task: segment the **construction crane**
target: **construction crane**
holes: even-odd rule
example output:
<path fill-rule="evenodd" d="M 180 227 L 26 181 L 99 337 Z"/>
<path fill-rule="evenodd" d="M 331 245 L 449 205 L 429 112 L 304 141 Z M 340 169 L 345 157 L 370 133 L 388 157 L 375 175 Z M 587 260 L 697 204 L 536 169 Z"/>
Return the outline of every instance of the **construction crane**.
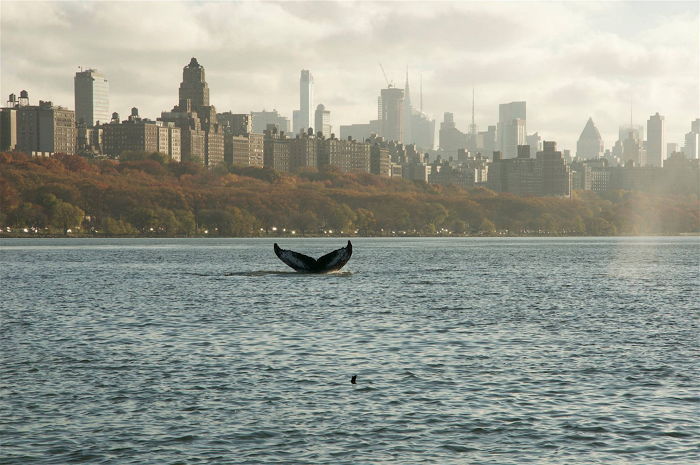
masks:
<path fill-rule="evenodd" d="M 379 63 L 380 68 L 387 83 L 388 88 L 392 88 L 393 86 L 393 82 L 390 82 L 381 63 Z"/>

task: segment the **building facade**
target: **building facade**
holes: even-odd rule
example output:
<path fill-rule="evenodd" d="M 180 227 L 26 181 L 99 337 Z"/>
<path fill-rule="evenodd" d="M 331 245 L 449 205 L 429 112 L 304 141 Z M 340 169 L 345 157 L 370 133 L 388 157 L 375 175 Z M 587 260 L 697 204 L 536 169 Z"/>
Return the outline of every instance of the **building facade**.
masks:
<path fill-rule="evenodd" d="M 700 119 L 697 119 L 691 122 L 691 131 L 685 135 L 685 143 L 683 151 L 688 159 L 694 160 L 700 158 Z"/>
<path fill-rule="evenodd" d="M 403 112 L 404 102 L 404 93 L 403 89 L 396 88 L 391 86 L 385 89 L 382 89 L 378 103 L 378 110 L 380 125 L 379 135 L 388 140 L 392 140 L 398 142 L 403 142 L 404 138 L 404 124 L 403 120 L 404 116 Z"/>
<path fill-rule="evenodd" d="M 253 132 L 253 118 L 251 114 L 235 114 L 229 111 L 230 112 L 218 113 L 217 116 L 218 121 L 222 128 L 224 134 L 231 134 L 237 136 L 247 135 Z"/>
<path fill-rule="evenodd" d="M 222 126 L 219 124 L 215 107 L 210 105 L 208 85 L 206 81 L 204 67 L 193 57 L 188 65 L 183 68 L 183 79 L 178 90 L 179 103 L 169 112 L 162 112 L 160 120 L 165 123 L 172 123 L 181 130 L 181 160 L 198 163 L 211 167 L 224 163 L 224 135 Z"/>
<path fill-rule="evenodd" d="M 665 118 L 657 112 L 656 114 L 651 116 L 647 122 L 646 166 L 662 167 L 666 156 L 665 125 Z"/>
<path fill-rule="evenodd" d="M 467 135 L 456 128 L 453 113 L 449 112 L 444 113 L 443 121 L 440 126 L 439 135 L 439 144 L 440 150 L 444 152 L 445 156 L 456 158 L 459 149 L 465 149 L 467 145 Z"/>
<path fill-rule="evenodd" d="M 289 150 L 289 167 L 287 171 L 294 172 L 308 168 L 318 168 L 317 139 L 313 133 L 313 128 L 309 128 L 306 132 L 298 134 L 288 142 Z"/>
<path fill-rule="evenodd" d="M 331 136 L 332 131 L 332 127 L 330 121 L 330 111 L 326 109 L 323 104 L 319 104 L 316 108 L 315 115 L 315 122 L 313 128 L 316 134 L 321 133 L 323 137 L 327 138 Z"/>
<path fill-rule="evenodd" d="M 17 107 L 16 121 L 17 125 L 17 142 L 16 149 L 29 154 L 43 154 L 48 155 L 56 153 L 75 154 L 76 136 L 75 112 L 60 106 L 55 106 L 49 101 L 40 101 L 38 105 L 26 105 Z"/>
<path fill-rule="evenodd" d="M 124 152 L 139 152 L 152 153 L 159 152 L 164 143 L 167 147 L 167 129 L 165 141 L 161 141 L 161 134 L 159 125 L 154 121 L 140 118 L 138 114 L 138 109 L 132 108 L 131 114 L 126 121 L 120 122 L 118 114 L 114 113 L 112 120 L 109 124 L 102 125 L 104 136 L 104 154 L 118 159 Z"/>
<path fill-rule="evenodd" d="M 286 137 L 285 132 L 278 132 L 277 127 L 271 124 L 270 128 L 265 130 L 263 141 L 264 159 L 264 167 L 272 169 L 279 172 L 290 172 L 290 139 Z"/>
<path fill-rule="evenodd" d="M 556 150 L 556 143 L 551 141 L 543 141 L 543 151 L 538 152 L 535 159 L 530 158 L 530 145 L 520 145 L 517 149 L 517 156 L 513 158 L 503 158 L 498 150 L 493 153 L 493 162 L 488 170 L 487 184 L 489 188 L 501 192 L 507 192 L 519 195 L 548 196 L 569 196 L 571 191 L 571 171 L 561 152 Z"/>
<path fill-rule="evenodd" d="M 598 129 L 595 125 L 591 117 L 590 116 L 577 142 L 576 156 L 580 159 L 586 160 L 591 159 L 597 159 L 602 157 L 604 153 L 604 146 L 602 138 Z"/>
<path fill-rule="evenodd" d="M 261 168 L 264 166 L 264 135 L 254 133 L 250 133 L 245 135 L 224 134 L 225 152 L 225 163 L 229 165 L 245 166 L 249 166 Z"/>
<path fill-rule="evenodd" d="M 293 129 L 295 133 L 297 133 L 302 130 L 306 131 L 311 127 L 314 122 L 313 107 L 313 94 L 314 80 L 312 75 L 309 70 L 301 70 L 300 75 L 300 98 L 299 117 L 298 121 L 299 127 Z"/>
<path fill-rule="evenodd" d="M 267 111 L 263 110 L 259 112 L 251 112 L 253 129 L 252 132 L 260 134 L 264 134 L 269 125 L 274 125 L 279 133 L 283 132 L 288 134 L 290 131 L 290 126 L 289 119 L 279 114 L 277 110 Z"/>
<path fill-rule="evenodd" d="M 498 140 L 498 149 L 501 151 L 504 158 L 512 158 L 517 156 L 517 146 L 526 144 L 526 102 L 522 101 L 518 101 L 499 105 L 499 121 L 497 126 Z"/>
<path fill-rule="evenodd" d="M 79 123 L 84 122 L 88 128 L 92 127 L 100 123 L 106 123 L 110 121 L 109 104 L 109 82 L 103 74 L 94 69 L 88 69 L 76 73 L 74 79 L 74 91 L 76 122 Z"/>

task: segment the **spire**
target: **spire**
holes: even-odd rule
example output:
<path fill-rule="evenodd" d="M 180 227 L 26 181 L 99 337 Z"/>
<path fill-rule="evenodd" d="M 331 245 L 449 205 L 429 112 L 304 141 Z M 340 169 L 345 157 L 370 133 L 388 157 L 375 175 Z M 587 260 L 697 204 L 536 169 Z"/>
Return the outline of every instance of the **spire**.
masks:
<path fill-rule="evenodd" d="M 421 114 L 423 111 L 423 103 L 422 84 L 422 72 L 420 75 L 420 108 Z"/>
<path fill-rule="evenodd" d="M 633 105 L 632 97 L 630 97 L 630 128 L 633 128 Z"/>
<path fill-rule="evenodd" d="M 411 104 L 410 98 L 409 83 L 408 70 L 408 66 L 406 66 L 406 73 L 405 88 L 404 99 L 408 106 L 410 107 L 410 102 Z"/>
<path fill-rule="evenodd" d="M 472 120 L 471 118 L 472 127 L 475 127 L 475 90 L 473 86 L 472 93 Z"/>

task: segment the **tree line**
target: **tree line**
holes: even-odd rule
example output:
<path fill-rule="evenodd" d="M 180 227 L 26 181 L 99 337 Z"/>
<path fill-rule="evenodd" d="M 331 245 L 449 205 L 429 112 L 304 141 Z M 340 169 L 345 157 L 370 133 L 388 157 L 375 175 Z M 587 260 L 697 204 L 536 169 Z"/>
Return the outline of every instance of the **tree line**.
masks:
<path fill-rule="evenodd" d="M 431 185 L 421 182 L 328 170 L 309 170 L 293 175 L 281 174 L 265 168 L 218 166 L 211 170 L 191 163 L 171 163 L 158 154 L 129 153 L 119 161 L 104 159 L 89 160 L 78 156 L 58 155 L 51 158 L 33 158 L 19 153 L 0 153 L 0 234 L 135 236 L 208 236 L 244 237 L 266 235 L 352 235 L 375 236 L 412 235 L 612 235 L 697 233 L 700 229 L 700 202 L 695 195 L 655 195 L 623 191 L 598 194 L 588 191 L 575 191 L 570 198 L 526 197 L 494 192 L 484 188 L 467 189 Z"/>

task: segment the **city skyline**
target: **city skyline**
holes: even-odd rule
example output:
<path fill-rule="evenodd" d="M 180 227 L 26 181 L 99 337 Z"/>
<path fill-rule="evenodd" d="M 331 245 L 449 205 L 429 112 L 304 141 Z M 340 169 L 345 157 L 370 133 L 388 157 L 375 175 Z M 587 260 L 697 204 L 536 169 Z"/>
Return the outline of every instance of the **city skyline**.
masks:
<path fill-rule="evenodd" d="M 614 144 L 620 126 L 628 124 L 631 100 L 635 124 L 642 125 L 657 111 L 665 117 L 665 140 L 682 144 L 689 122 L 698 117 L 698 6 L 694 3 L 617 3 L 609 4 L 545 3 L 527 4 L 532 17 L 552 19 L 545 34 L 521 19 L 524 4 L 442 4 L 451 16 L 420 4 L 293 4 L 205 4 L 183 3 L 132 4 L 141 14 L 168 16 L 189 10 L 190 22 L 175 19 L 165 22 L 192 34 L 164 41 L 163 30 L 139 20 L 125 22 L 111 3 L 2 3 L 2 92 L 4 96 L 27 89 L 34 103 L 40 99 L 73 108 L 73 77 L 78 66 L 99 69 L 110 82 L 110 111 L 125 115 L 135 105 L 145 117 L 154 118 L 172 106 L 172 89 L 178 86 L 182 62 L 195 55 L 207 69 L 213 104 L 221 111 L 240 113 L 276 109 L 288 119 L 298 106 L 299 70 L 310 69 L 315 78 L 314 103 L 322 103 L 332 112 L 334 129 L 341 125 L 363 123 L 376 117 L 376 96 L 386 85 L 378 63 L 382 63 L 396 86 L 401 87 L 407 63 L 414 90 L 422 77 L 424 109 L 439 123 L 444 112 L 454 113 L 457 127 L 466 133 L 471 119 L 472 87 L 476 89 L 476 123 L 481 131 L 498 122 L 498 104 L 513 101 L 527 101 L 527 130 L 573 151 L 589 116 L 593 118 L 608 149 Z M 342 41 L 336 35 L 349 29 L 359 39 L 353 48 L 326 53 Z M 42 31 L 41 36 L 19 27 L 20 16 L 33 15 Z M 497 39 L 476 22 L 488 18 L 503 22 Z M 308 31 L 308 23 L 324 13 L 328 18 L 327 25 Z M 91 19 L 87 32 L 68 31 L 72 24 Z M 81 36 L 99 27 L 104 32 L 90 40 Z M 295 35 L 304 37 L 272 44 L 274 38 Z M 625 24 L 612 24 L 611 15 L 625 15 Z M 387 36 L 389 19 L 400 25 L 393 27 L 394 41 Z M 245 38 L 231 49 L 224 47 L 232 38 Z M 224 28 L 224 16 L 242 27 Z M 459 26 L 465 33 L 449 38 L 448 33 Z M 200 42 L 193 41 L 197 31 L 206 32 Z M 590 37 L 571 39 L 585 29 Z M 305 38 L 318 47 L 301 47 Z M 258 27 L 243 26 L 245 20 Z"/>

